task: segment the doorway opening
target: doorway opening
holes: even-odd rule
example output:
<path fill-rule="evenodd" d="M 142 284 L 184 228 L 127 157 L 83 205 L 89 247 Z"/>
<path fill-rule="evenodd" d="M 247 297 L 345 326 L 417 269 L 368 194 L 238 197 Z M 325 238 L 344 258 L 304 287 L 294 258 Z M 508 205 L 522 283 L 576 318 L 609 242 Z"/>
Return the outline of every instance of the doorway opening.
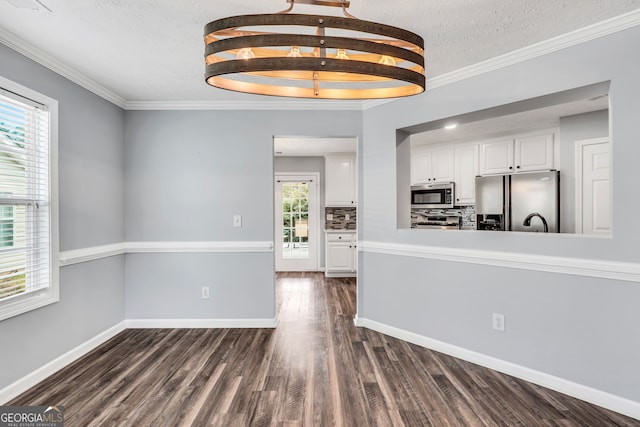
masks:
<path fill-rule="evenodd" d="M 318 190 L 319 174 L 304 174 L 278 173 L 275 178 L 275 257 L 276 271 L 318 271 L 319 238 L 318 219 L 319 214 L 318 205 Z"/>

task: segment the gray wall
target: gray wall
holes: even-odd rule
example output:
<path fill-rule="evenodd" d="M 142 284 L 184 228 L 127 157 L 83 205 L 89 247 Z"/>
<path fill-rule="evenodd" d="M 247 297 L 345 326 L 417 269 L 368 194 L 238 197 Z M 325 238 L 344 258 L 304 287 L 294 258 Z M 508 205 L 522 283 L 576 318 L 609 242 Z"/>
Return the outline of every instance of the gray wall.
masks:
<path fill-rule="evenodd" d="M 319 204 L 318 211 L 320 224 L 324 224 L 325 188 L 325 161 L 324 157 L 292 157 L 276 156 L 274 159 L 274 168 L 275 172 L 316 172 L 320 173 L 319 198 Z M 319 235 L 320 266 L 324 268 L 325 264 L 325 243 L 324 234 Z"/>
<path fill-rule="evenodd" d="M 123 206 L 124 145 L 123 140 L 124 111 L 4 46 L 0 44 L 0 75 L 59 101 L 59 195 L 60 247 L 61 251 L 122 242 L 124 237 Z M 0 352 L 0 389 L 8 385 L 100 333 L 124 320 L 124 255 L 60 268 L 60 302 L 0 322 L 0 342 L 12 344 L 3 346 Z"/>
<path fill-rule="evenodd" d="M 365 182 L 360 200 L 366 208 L 360 211 L 359 231 L 361 240 L 381 242 L 616 261 L 639 262 L 640 229 L 633 227 L 640 204 L 635 196 L 640 176 L 640 146 L 637 142 L 640 55 L 629 55 L 629 51 L 640 42 L 640 28 L 637 27 L 458 82 L 429 90 L 423 95 L 395 101 L 364 112 L 364 143 L 360 152 L 363 164 L 360 182 Z M 396 130 L 417 124 L 608 80 L 611 84 L 610 98 L 612 107 L 614 228 L 626 230 L 608 239 L 571 235 L 534 236 L 530 233 L 485 233 L 481 232 L 397 229 L 396 200 L 405 187 L 396 187 L 397 164 L 396 157 Z M 637 327 L 640 323 L 640 312 L 628 302 L 640 300 L 640 286 L 636 283 L 448 262 L 370 253 L 360 253 L 358 316 L 441 340 L 640 402 L 640 372 L 637 368 L 640 352 Z M 507 332 L 499 335 L 491 329 L 491 312 L 506 314 Z"/>
<path fill-rule="evenodd" d="M 579 140 L 605 137 L 609 135 L 609 110 L 603 110 L 589 113 L 565 117 L 561 118 L 559 126 L 560 156 L 561 165 L 557 168 L 561 171 L 561 232 L 568 233 L 575 233 L 575 191 L 576 187 L 575 174 L 575 142 Z"/>
<path fill-rule="evenodd" d="M 126 163 L 126 241 L 274 241 L 273 137 L 293 135 L 316 136 L 361 136 L 361 112 L 332 111 L 129 111 L 125 119 Z M 275 317 L 274 273 L 274 253 L 252 254 L 151 254 L 127 256 L 127 319 L 146 318 L 265 319 Z M 211 287 L 211 299 L 203 301 L 200 297 L 201 286 Z M 243 228 L 231 227 L 234 213 L 243 216 Z"/>

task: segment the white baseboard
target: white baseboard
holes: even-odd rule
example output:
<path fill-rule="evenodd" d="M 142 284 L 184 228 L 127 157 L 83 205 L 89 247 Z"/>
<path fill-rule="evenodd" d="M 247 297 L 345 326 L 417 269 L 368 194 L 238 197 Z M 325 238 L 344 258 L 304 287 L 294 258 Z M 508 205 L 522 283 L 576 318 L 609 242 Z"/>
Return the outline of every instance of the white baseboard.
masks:
<path fill-rule="evenodd" d="M 278 318 L 272 318 L 270 319 L 130 319 L 126 320 L 126 328 L 131 329 L 171 328 L 276 328 L 278 323 Z"/>
<path fill-rule="evenodd" d="M 76 360 L 110 339 L 119 333 L 125 330 L 125 322 L 121 322 L 67 352 L 11 384 L 0 390 L 0 405 L 3 405 L 35 385 Z"/>
<path fill-rule="evenodd" d="M 507 374 L 571 396 L 579 399 L 625 415 L 640 420 L 640 402 L 633 401 L 558 377 L 515 364 L 440 341 L 368 319 L 355 316 L 354 323 L 359 327 L 363 327 L 439 352 Z"/>
<path fill-rule="evenodd" d="M 271 329 L 278 326 L 278 318 L 270 319 L 131 319 L 123 321 L 83 343 L 11 384 L 0 390 L 0 406 L 5 404 L 53 374 L 86 354 L 92 350 L 126 329 L 163 328 L 266 328 Z"/>

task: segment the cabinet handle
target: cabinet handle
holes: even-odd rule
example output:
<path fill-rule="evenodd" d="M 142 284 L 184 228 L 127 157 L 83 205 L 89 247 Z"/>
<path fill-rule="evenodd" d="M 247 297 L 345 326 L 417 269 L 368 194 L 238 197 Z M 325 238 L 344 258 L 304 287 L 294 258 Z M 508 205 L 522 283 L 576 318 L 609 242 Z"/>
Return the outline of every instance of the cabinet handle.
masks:
<path fill-rule="evenodd" d="M 515 168 L 520 169 L 520 166 L 519 165 Z"/>
<path fill-rule="evenodd" d="M 514 168 L 511 166 L 509 166 L 509 169 L 511 170 Z"/>

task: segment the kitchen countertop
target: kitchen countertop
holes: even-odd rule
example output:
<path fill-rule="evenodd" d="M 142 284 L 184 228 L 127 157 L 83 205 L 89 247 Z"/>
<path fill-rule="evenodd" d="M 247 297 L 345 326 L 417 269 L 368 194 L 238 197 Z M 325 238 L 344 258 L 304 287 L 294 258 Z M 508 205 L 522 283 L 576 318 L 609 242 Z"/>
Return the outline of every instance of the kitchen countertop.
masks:
<path fill-rule="evenodd" d="M 324 231 L 327 233 L 341 233 L 350 232 L 357 233 L 357 230 L 355 229 L 325 229 Z"/>

